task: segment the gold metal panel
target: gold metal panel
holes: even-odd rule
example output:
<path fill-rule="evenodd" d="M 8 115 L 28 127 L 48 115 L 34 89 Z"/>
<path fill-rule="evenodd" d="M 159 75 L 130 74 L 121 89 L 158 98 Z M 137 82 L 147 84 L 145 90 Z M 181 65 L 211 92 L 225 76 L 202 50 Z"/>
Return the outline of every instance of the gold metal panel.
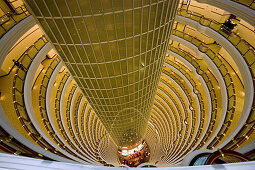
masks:
<path fill-rule="evenodd" d="M 141 140 L 145 132 L 159 78 L 162 68 L 173 22 L 179 0 L 28 0 L 26 1 L 68 68 L 89 102 L 117 145 L 120 146 L 126 146 L 134 144 Z"/>

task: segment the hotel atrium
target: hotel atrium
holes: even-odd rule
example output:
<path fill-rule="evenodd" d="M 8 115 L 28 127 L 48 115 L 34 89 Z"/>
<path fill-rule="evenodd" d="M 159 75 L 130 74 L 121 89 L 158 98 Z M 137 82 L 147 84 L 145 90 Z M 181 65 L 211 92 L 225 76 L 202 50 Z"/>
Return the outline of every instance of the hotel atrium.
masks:
<path fill-rule="evenodd" d="M 255 101 L 254 97 L 255 69 L 255 1 L 251 0 L 23 0 L 0 0 L 0 149 L 0 168 L 15 163 L 16 156 L 28 157 L 43 160 L 103 167 L 174 167 L 246 162 L 255 160 Z"/>

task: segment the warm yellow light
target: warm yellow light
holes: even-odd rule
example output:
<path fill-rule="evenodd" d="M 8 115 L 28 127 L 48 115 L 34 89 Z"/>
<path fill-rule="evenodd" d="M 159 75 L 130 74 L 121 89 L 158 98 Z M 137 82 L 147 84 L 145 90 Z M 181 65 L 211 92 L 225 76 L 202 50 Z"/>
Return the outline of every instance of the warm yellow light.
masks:
<path fill-rule="evenodd" d="M 242 92 L 240 92 L 240 94 L 243 98 L 245 95 L 245 94 L 242 90 Z"/>

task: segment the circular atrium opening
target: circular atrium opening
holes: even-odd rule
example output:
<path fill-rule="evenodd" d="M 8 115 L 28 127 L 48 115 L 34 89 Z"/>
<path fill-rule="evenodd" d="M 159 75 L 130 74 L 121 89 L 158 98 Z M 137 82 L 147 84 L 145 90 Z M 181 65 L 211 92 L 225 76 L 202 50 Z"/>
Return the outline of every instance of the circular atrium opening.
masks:
<path fill-rule="evenodd" d="M 145 141 L 144 139 L 143 141 L 135 145 L 134 145 L 127 147 L 123 147 L 118 150 L 119 159 L 121 163 L 121 164 L 126 165 L 130 167 L 136 167 L 141 164 L 149 161 L 150 157 L 150 151 L 149 147 Z"/>

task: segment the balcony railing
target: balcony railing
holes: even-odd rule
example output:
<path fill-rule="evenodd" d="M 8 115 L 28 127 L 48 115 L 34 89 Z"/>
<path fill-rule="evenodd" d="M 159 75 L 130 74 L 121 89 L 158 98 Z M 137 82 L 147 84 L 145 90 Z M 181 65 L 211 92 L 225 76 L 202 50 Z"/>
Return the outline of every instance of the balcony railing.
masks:
<path fill-rule="evenodd" d="M 87 127 L 88 126 L 87 122 L 88 123 L 90 122 L 89 118 L 92 113 L 92 109 L 90 107 L 86 113 L 85 111 L 83 116 L 81 116 L 81 122 L 80 120 L 81 126 L 81 130 L 80 130 L 83 137 L 86 145 L 88 146 L 90 154 L 93 155 L 95 154 L 93 146 L 89 137 L 89 131 Z M 86 102 L 85 106 L 88 107 L 88 103 Z"/>
<path fill-rule="evenodd" d="M 76 145 L 76 147 L 78 147 L 83 153 L 81 153 L 79 150 L 80 154 L 81 154 L 89 160 L 93 162 L 94 162 L 94 161 L 90 159 L 92 158 L 87 157 L 89 156 L 87 155 L 82 154 L 85 153 L 87 153 L 87 150 L 84 150 L 83 146 L 82 148 L 76 137 L 74 133 L 75 133 L 71 124 L 70 110 L 74 108 L 69 107 L 71 106 L 71 102 L 75 91 L 77 88 L 77 87 L 75 84 L 73 87 L 72 85 L 71 92 L 70 90 L 69 95 L 67 101 L 66 110 L 65 114 L 66 112 L 67 127 L 69 131 L 70 135 L 71 136 L 73 141 Z"/>
<path fill-rule="evenodd" d="M 68 71 L 67 73 L 65 73 L 59 84 L 56 95 L 55 102 L 55 114 L 58 126 L 59 129 L 62 134 L 62 135 L 64 139 L 70 147 L 74 150 L 76 150 L 76 148 L 71 142 L 66 133 L 67 133 L 64 128 L 62 123 L 60 113 L 60 101 L 62 92 L 65 84 L 70 75 Z M 76 156 L 71 150 L 67 149 L 65 145 L 61 142 L 59 145 L 61 147 L 66 148 L 65 150 L 72 155 Z"/>
<path fill-rule="evenodd" d="M 200 143 L 200 145 L 195 149 L 198 149 L 202 147 L 209 138 L 209 137 L 212 133 L 212 131 L 214 127 L 216 121 L 217 105 L 216 93 L 214 89 L 213 85 L 209 77 L 206 72 L 206 71 L 200 69 L 200 67 L 199 63 L 195 60 L 193 56 L 187 52 L 179 48 L 173 47 L 175 46 L 170 45 L 169 47 L 169 51 L 170 50 L 184 58 L 186 61 L 193 65 L 194 68 L 196 68 L 197 72 L 201 75 L 204 80 L 206 84 L 211 97 L 212 108 L 211 113 L 211 120 L 210 120 L 208 129 L 203 139 Z"/>
<path fill-rule="evenodd" d="M 74 151 L 70 151 L 69 149 L 69 153 L 80 159 L 84 160 L 84 161 L 88 162 L 89 159 L 87 155 L 85 155 L 77 149 L 77 147 L 81 148 L 80 147 L 76 142 L 76 146 L 72 143 L 66 132 L 63 124 L 62 123 L 60 114 L 64 114 L 65 113 L 60 113 L 60 103 L 61 95 L 63 91 L 64 86 L 66 82 L 70 75 L 69 73 L 66 73 L 63 77 L 58 88 L 55 101 L 55 111 L 58 127 L 62 135 L 62 136 L 67 143 L 73 150 Z M 76 154 L 72 152 L 75 151 L 81 155 L 83 157 L 81 157 Z M 77 86 L 75 85 L 71 88 L 77 88 Z M 73 135 L 70 136 L 74 137 Z M 83 159 L 86 158 L 87 160 Z"/>
<path fill-rule="evenodd" d="M 50 122 L 47 111 L 46 106 L 46 97 L 49 81 L 54 71 L 58 64 L 59 64 L 60 60 L 57 55 L 55 55 L 52 60 L 49 66 L 46 68 L 45 73 L 40 72 L 42 73 L 40 74 L 44 74 L 41 82 L 38 83 L 40 83 L 39 100 L 39 105 L 42 121 L 44 125 L 45 128 L 53 141 L 62 149 L 75 156 L 68 148 L 66 148 L 62 142 L 55 133 L 53 128 Z"/>
<path fill-rule="evenodd" d="M 9 153 L 22 156 L 37 158 L 46 159 L 50 159 L 38 153 L 24 145 L 17 140 L 12 136 L 7 133 L 1 126 L 0 128 L 0 146 L 1 150 L 7 153 Z"/>
<path fill-rule="evenodd" d="M 254 10 L 255 10 L 255 0 L 230 0 L 235 2 L 241 4 L 250 8 Z"/>
<path fill-rule="evenodd" d="M 14 107 L 16 111 L 17 116 L 22 126 L 27 132 L 30 137 L 41 147 L 44 149 L 61 156 L 64 157 L 66 156 L 60 153 L 46 141 L 36 129 L 31 121 L 27 112 L 24 100 L 24 84 L 27 72 L 32 62 L 36 55 L 44 45 L 48 42 L 44 35 L 40 38 L 31 46 L 23 53 L 19 59 L 22 66 L 22 67 L 17 69 L 14 77 L 13 88 L 13 95 Z"/>
<path fill-rule="evenodd" d="M 31 15 L 28 11 L 24 5 L 22 6 L 21 6 L 15 9 L 16 13 L 11 13 L 11 12 L 4 15 L 0 17 L 0 37 L 1 39 L 4 35 L 6 33 L 13 27 L 18 23 L 27 17 Z"/>
<path fill-rule="evenodd" d="M 172 73 L 168 71 L 164 69 L 163 68 L 163 73 L 164 73 L 169 76 L 181 87 L 188 99 L 191 106 L 193 106 L 194 102 L 189 91 L 183 84 L 180 80 L 180 78 L 173 74 L 170 74 Z M 198 134 L 194 134 L 195 128 L 196 127 L 195 124 L 197 117 L 194 109 L 192 109 L 192 117 L 191 128 L 192 126 L 191 130 L 190 134 L 191 134 L 188 140 L 189 141 L 191 141 L 191 138 L 195 136 L 192 135 L 196 135 Z M 166 85 L 167 83 L 167 81 L 166 83 L 164 79 L 161 79 L 162 82 L 165 82 Z M 190 150 L 192 149 L 191 147 L 187 147 L 189 151 Z M 186 145 L 187 146 L 188 146 L 187 142 Z M 175 143 L 176 145 L 176 142 Z"/>
<path fill-rule="evenodd" d="M 164 126 L 159 130 L 157 131 L 162 131 L 162 134 L 162 139 L 166 139 L 168 134 L 169 136 L 170 134 L 170 140 L 165 142 L 164 140 L 161 141 L 161 145 L 167 145 L 164 147 L 162 147 L 162 150 L 165 150 L 166 152 L 167 157 L 170 158 L 170 156 L 173 156 L 175 152 L 182 150 L 179 148 L 184 146 L 183 143 L 185 142 L 189 142 L 186 137 L 187 137 L 189 130 L 189 126 L 185 126 L 185 125 L 183 122 L 182 114 L 181 114 L 180 110 L 177 112 L 173 112 L 174 120 L 168 115 L 167 114 L 169 113 L 164 113 L 167 115 L 164 115 L 170 117 L 170 118 L 167 122 L 163 120 L 162 119 L 163 123 L 157 121 L 160 125 L 169 124 L 171 125 L 173 123 L 170 123 L 174 121 L 177 123 L 177 127 L 176 127 L 172 130 Z M 164 98 L 161 94 L 158 93 L 157 95 L 161 97 L 166 103 L 166 105 L 165 106 L 161 100 L 155 100 L 162 105 L 165 109 L 165 107 L 170 106 L 170 110 L 174 110 L 168 100 Z M 159 86 L 158 88 L 166 94 L 169 93 L 164 89 L 165 88 Z M 165 112 L 160 111 L 162 112 L 157 115 L 154 116 L 158 117 L 162 117 L 159 115 Z M 172 141 L 175 141 L 176 144 L 171 145 Z M 168 94 L 168 97 L 172 97 L 170 96 L 172 95 Z M 174 101 L 174 99 L 170 99 L 173 101 Z M 178 104 L 176 103 L 177 105 L 175 106 L 178 106 Z M 166 131 L 163 131 L 162 130 L 163 129 L 164 130 Z"/>
<path fill-rule="evenodd" d="M 222 62 L 218 55 L 213 52 L 215 51 L 212 50 L 204 43 L 195 37 L 193 37 L 190 35 L 183 32 L 177 30 L 173 30 L 173 34 L 182 38 L 190 42 L 194 45 L 198 47 L 199 50 L 207 55 L 214 63 L 218 68 L 225 83 L 227 90 L 227 98 L 228 100 L 226 117 L 225 117 L 223 125 L 219 132 L 217 136 L 207 148 L 212 149 L 219 144 L 220 140 L 224 137 L 232 121 L 234 115 L 236 102 L 236 98 L 234 84 L 230 74 L 227 68 Z"/>
<path fill-rule="evenodd" d="M 210 125 L 206 134 L 207 134 L 207 138 L 204 137 L 200 144 L 197 148 L 200 146 L 201 147 L 208 138 L 212 131 L 213 125 L 215 124 L 217 105 L 217 101 L 215 96 L 215 92 L 212 86 L 212 84 L 210 80 L 209 82 L 209 78 L 206 74 L 206 73 L 200 70 L 200 74 L 205 78 L 205 81 L 208 86 L 209 91 L 212 97 L 212 120 L 210 123 Z M 198 93 L 199 100 L 200 102 L 200 106 L 202 110 L 202 117 L 200 121 L 201 127 L 200 126 L 197 134 L 196 135 L 197 140 L 201 134 L 201 133 L 203 129 L 203 125 L 204 121 L 203 117 L 205 116 L 204 107 L 201 103 L 203 103 L 202 101 L 201 94 L 199 95 Z M 182 71 L 186 78 L 190 81 L 194 88 L 196 87 L 196 85 L 191 77 L 182 69 L 178 67 L 178 70 L 182 70 L 184 71 Z M 181 51 L 183 57 L 184 54 L 182 50 L 182 53 L 181 50 L 182 49 L 175 49 L 177 50 L 175 51 L 180 53 Z M 195 65 L 197 66 L 197 69 L 200 69 L 198 63 L 197 63 L 193 59 L 193 63 L 195 63 L 196 63 Z M 190 145 L 191 149 L 196 143 L 197 142 L 193 142 L 191 146 Z M 169 63 L 169 61 L 170 60 L 166 59 L 166 62 Z M 171 65 L 175 65 L 175 63 L 171 62 Z M 188 147 L 183 147 L 186 148 Z M 172 47 L 171 45 L 170 47 Z M 187 60 L 187 57 L 186 58 Z"/>
<path fill-rule="evenodd" d="M 79 134 L 78 120 L 79 122 L 78 117 L 78 115 L 77 117 L 79 111 L 79 107 L 81 103 L 80 104 L 83 95 L 81 93 L 78 98 L 75 102 L 75 106 L 73 114 L 73 118 L 69 118 L 70 120 L 73 119 L 74 123 L 74 127 L 70 125 L 72 124 L 70 123 L 68 123 L 68 127 L 70 132 L 72 129 L 73 133 L 75 133 L 79 140 L 81 144 L 85 150 L 86 153 L 91 156 L 92 159 L 94 159 L 94 155 L 92 156 L 88 150 L 90 149 L 85 145 L 84 140 L 86 140 L 82 138 L 80 132 Z"/>
<path fill-rule="evenodd" d="M 195 14 L 190 11 L 185 10 L 183 9 L 179 9 L 177 14 L 194 20 L 198 22 L 202 25 L 207 26 L 214 30 L 225 37 L 227 39 L 233 44 L 243 57 L 247 64 L 249 68 L 253 78 L 253 84 L 255 84 L 254 78 L 255 76 L 255 50 L 253 46 L 252 46 L 235 32 L 233 32 L 229 35 L 225 34 L 221 29 L 222 24 L 218 22 L 198 14 Z M 254 117 L 255 103 L 253 102 L 252 108 L 249 116 L 246 122 L 246 123 L 238 134 L 234 137 L 232 141 L 225 146 L 225 148 L 229 148 L 233 149 L 239 147 L 241 143 L 242 143 L 246 140 L 250 138 L 249 137 L 255 129 L 255 121 Z"/>
<path fill-rule="evenodd" d="M 168 59 L 166 59 L 166 63 L 169 63 L 170 64 L 180 71 L 189 81 L 193 87 L 193 92 L 195 89 L 195 93 L 197 96 L 199 101 L 200 109 L 200 114 L 201 116 L 198 133 L 197 133 L 195 138 L 198 139 L 201 134 L 201 133 L 203 129 L 204 119 L 205 115 L 205 111 L 204 107 L 205 109 L 204 102 L 202 96 L 200 92 L 196 90 L 197 85 L 191 76 L 183 69 L 172 61 Z M 193 147 L 196 143 L 199 140 L 194 140 L 191 146 L 189 147 Z"/>
<path fill-rule="evenodd" d="M 255 71 L 255 50 L 253 46 L 251 45 L 240 36 L 237 33 L 233 32 L 230 34 L 229 35 L 225 33 L 221 30 L 222 24 L 209 18 L 206 18 L 202 15 L 195 13 L 197 14 L 195 14 L 190 11 L 189 11 L 182 9 L 178 9 L 178 10 L 177 14 L 182 16 L 196 21 L 200 23 L 201 25 L 206 26 L 212 29 L 217 32 L 223 36 L 232 43 L 241 54 L 244 58 L 250 67 L 251 69 Z"/>
<path fill-rule="evenodd" d="M 161 97 L 166 103 L 166 104 L 161 100 L 157 98 L 155 98 L 153 115 L 151 116 L 155 121 L 154 126 L 155 124 L 158 129 L 158 132 L 162 142 L 161 144 L 161 148 L 164 150 L 168 150 L 170 143 L 171 145 L 171 141 L 175 140 L 175 137 L 177 137 L 177 134 L 180 129 L 182 129 L 182 122 L 179 122 L 178 119 L 178 113 L 176 113 L 172 107 L 172 103 L 171 105 L 167 100 L 164 100 L 164 98 L 161 94 L 157 93 L 157 96 Z M 168 111 L 167 106 L 171 108 L 169 109 L 172 110 L 172 116 L 169 115 Z M 171 123 L 171 122 L 175 121 L 175 124 Z M 173 125 L 177 124 L 176 125 L 176 126 Z M 167 126 L 168 124 L 169 126 L 169 127 Z M 165 110 L 166 108 L 166 112 Z"/>
<path fill-rule="evenodd" d="M 94 151 L 88 143 L 92 141 L 86 140 L 84 137 L 83 142 L 84 142 L 86 146 L 83 147 L 87 150 L 85 150 L 81 147 L 74 135 L 74 133 L 70 133 L 73 141 L 75 142 L 76 146 L 72 143 L 66 132 L 63 124 L 62 123 L 60 113 L 60 100 L 62 92 L 63 92 L 64 86 L 70 76 L 70 73 L 68 72 L 67 71 L 61 80 L 58 87 L 55 100 L 55 112 L 57 120 L 58 127 L 60 130 L 64 139 L 72 149 L 79 153 L 83 156 L 88 159 L 87 161 L 95 162 L 93 161 L 96 161 L 92 159 L 94 159 Z M 67 124 L 69 124 L 67 128 L 70 130 L 73 130 L 69 123 L 70 123 L 70 119 L 68 115 L 67 120 Z M 72 88 L 71 93 L 70 93 L 71 95 L 77 87 L 75 84 Z M 84 153 L 86 153 L 86 155 L 85 155 L 78 150 L 77 147 L 82 148 Z M 71 110 L 70 109 L 67 105 L 67 110 Z M 70 100 L 68 100 L 69 105 L 70 107 Z M 83 127 L 83 125 L 80 126 Z M 83 121 L 82 122 L 83 124 Z"/>

